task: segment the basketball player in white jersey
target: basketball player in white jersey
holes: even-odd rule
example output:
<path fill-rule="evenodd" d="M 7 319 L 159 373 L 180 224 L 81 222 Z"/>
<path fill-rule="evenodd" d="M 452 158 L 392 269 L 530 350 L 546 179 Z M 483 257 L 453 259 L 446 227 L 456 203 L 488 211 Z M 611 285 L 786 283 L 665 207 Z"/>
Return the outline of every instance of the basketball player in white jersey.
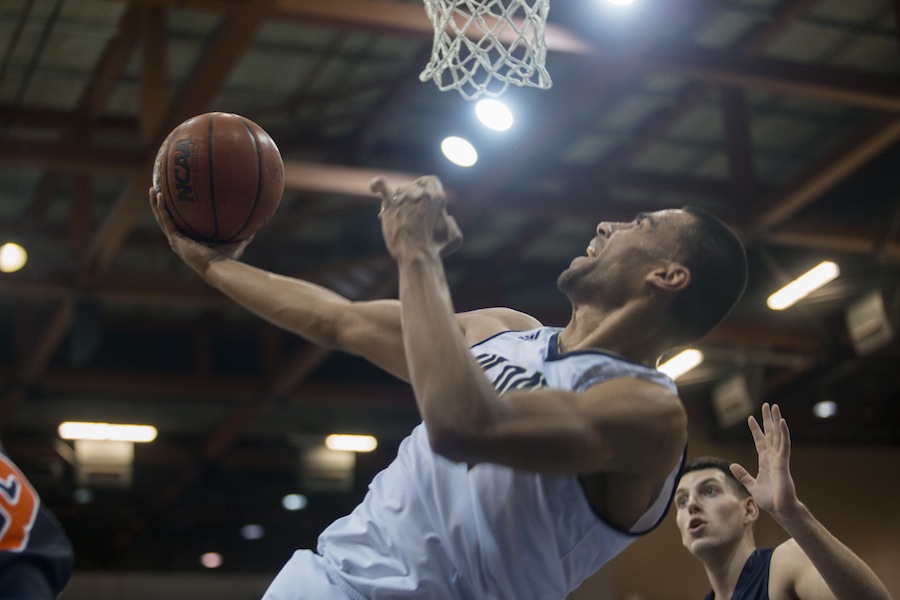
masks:
<path fill-rule="evenodd" d="M 561 599 L 631 542 L 656 526 L 666 512 L 684 456 L 687 434 L 685 412 L 672 381 L 654 368 L 661 353 L 703 336 L 728 313 L 743 291 L 748 273 L 743 247 L 731 231 L 711 215 L 690 209 L 649 212 L 628 223 L 599 223 L 584 256 L 576 257 L 557 282 L 572 304 L 572 316 L 565 328 L 545 327 L 531 316 L 508 308 L 490 308 L 455 315 L 441 257 L 461 244 L 461 233 L 447 212 L 440 181 L 428 176 L 392 191 L 379 179 L 372 187 L 382 198 L 382 234 L 399 270 L 399 299 L 355 303 L 312 283 L 268 273 L 236 260 L 246 243 L 209 248 L 177 233 L 158 196 L 151 190 L 151 206 L 174 251 L 208 283 L 259 316 L 314 343 L 363 357 L 412 385 L 423 422 L 402 443 L 395 461 L 374 479 L 362 504 L 322 532 L 315 550 L 297 550 L 265 593 L 268 599 Z"/>

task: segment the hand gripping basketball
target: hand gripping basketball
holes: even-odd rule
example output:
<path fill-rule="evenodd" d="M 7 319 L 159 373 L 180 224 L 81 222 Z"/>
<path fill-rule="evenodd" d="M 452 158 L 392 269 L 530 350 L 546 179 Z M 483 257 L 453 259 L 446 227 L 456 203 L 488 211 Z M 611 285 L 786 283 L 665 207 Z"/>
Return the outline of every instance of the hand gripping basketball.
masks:
<path fill-rule="evenodd" d="M 247 118 L 231 113 L 209 112 L 188 119 L 173 130 L 159 148 L 153 170 L 153 185 L 162 196 L 177 230 L 196 240 L 206 242 L 233 242 L 247 238 L 258 232 L 270 219 L 278 208 L 284 188 L 284 170 L 282 158 L 274 141 L 262 127 Z"/>
<path fill-rule="evenodd" d="M 413 183 L 401 186 L 392 193 L 383 178 L 378 178 L 372 181 L 370 188 L 382 198 L 381 210 L 379 214 L 382 224 L 383 235 L 389 252 L 397 260 L 422 252 L 435 256 L 445 256 L 457 250 L 462 244 L 462 234 L 454 218 L 447 213 L 446 200 L 440 180 L 435 176 L 420 177 Z"/>
<path fill-rule="evenodd" d="M 252 239 L 253 235 L 237 242 L 221 243 L 201 243 L 190 238 L 178 230 L 166 205 L 162 194 L 151 187 L 149 191 L 150 206 L 158 225 L 165 235 L 172 250 L 199 274 L 203 275 L 207 267 L 212 261 L 223 258 L 238 258 Z"/>

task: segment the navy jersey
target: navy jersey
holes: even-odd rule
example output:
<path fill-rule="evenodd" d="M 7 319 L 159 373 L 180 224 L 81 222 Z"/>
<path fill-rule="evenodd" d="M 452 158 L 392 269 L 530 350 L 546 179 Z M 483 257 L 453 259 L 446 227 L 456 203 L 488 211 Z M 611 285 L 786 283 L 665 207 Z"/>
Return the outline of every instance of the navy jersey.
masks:
<path fill-rule="evenodd" d="M 47 510 L 29 481 L 8 457 L 0 444 L 0 597 L 4 600 L 40 600 L 57 598 L 70 577 L 73 566 L 73 556 L 71 544 L 55 517 Z"/>
<path fill-rule="evenodd" d="M 769 569 L 773 548 L 755 549 L 747 560 L 740 574 L 736 587 L 730 600 L 769 600 L 768 590 L 769 576 Z M 705 600 L 715 600 L 715 594 L 711 591 L 706 595 Z"/>

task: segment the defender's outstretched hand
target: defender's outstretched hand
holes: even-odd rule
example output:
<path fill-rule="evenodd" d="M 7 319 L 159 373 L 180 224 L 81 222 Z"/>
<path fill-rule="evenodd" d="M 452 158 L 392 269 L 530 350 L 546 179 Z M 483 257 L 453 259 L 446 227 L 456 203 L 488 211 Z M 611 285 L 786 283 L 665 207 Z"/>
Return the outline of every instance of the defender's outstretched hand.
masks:
<path fill-rule="evenodd" d="M 396 260 L 423 251 L 436 256 L 445 256 L 457 250 L 462 245 L 462 234 L 454 218 L 448 215 L 446 208 L 446 200 L 440 180 L 433 176 L 421 177 L 412 183 L 401 186 L 392 192 L 383 178 L 377 178 L 370 183 L 372 191 L 381 196 L 381 218 L 383 235 L 389 252 Z"/>
<path fill-rule="evenodd" d="M 203 244 L 188 237 L 177 230 L 170 214 L 164 203 L 162 196 L 151 186 L 149 190 L 150 207 L 161 229 L 166 236 L 173 251 L 192 268 L 203 276 L 207 266 L 212 261 L 223 258 L 238 258 L 252 239 L 252 236 L 239 242 L 210 245 Z"/>
<path fill-rule="evenodd" d="M 730 465 L 731 471 L 753 496 L 760 508 L 772 514 L 777 520 L 783 516 L 787 516 L 798 508 L 799 502 L 789 467 L 791 444 L 788 426 L 777 404 L 771 407 L 765 402 L 762 407 L 762 428 L 754 417 L 749 417 L 748 423 L 755 445 L 758 456 L 758 475 L 753 478 L 745 468 L 738 464 Z"/>

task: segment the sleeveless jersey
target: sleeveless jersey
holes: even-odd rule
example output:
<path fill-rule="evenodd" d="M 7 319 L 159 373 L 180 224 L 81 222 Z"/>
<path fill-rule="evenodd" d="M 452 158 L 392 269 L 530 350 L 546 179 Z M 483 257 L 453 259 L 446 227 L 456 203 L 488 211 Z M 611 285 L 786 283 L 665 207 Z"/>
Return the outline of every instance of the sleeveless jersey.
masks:
<path fill-rule="evenodd" d="M 7 600 L 40 600 L 57 598 L 70 577 L 73 566 L 72 546 L 57 520 L 43 505 L 38 495 L 28 480 L 6 454 L 0 444 L 0 598 Z"/>
<path fill-rule="evenodd" d="M 745 563 L 740 575 L 734 591 L 730 600 L 769 600 L 768 590 L 770 561 L 774 550 L 772 547 L 762 549 L 755 549 Z M 704 600 L 715 600 L 714 592 L 710 591 L 706 596 Z"/>
<path fill-rule="evenodd" d="M 486 463 L 471 466 L 447 460 L 431 451 L 425 426 L 421 424 L 401 443 L 396 460 L 372 480 L 366 498 L 351 514 L 336 521 L 319 536 L 318 555 L 295 556 L 277 577 L 265 598 L 350 598 L 355 600 L 452 599 L 561 599 L 638 537 L 658 525 L 668 508 L 681 464 L 675 464 L 656 502 L 629 532 L 621 531 L 601 520 L 591 509 L 577 477 L 548 475 Z M 499 392 L 542 387 L 581 391 L 597 383 L 617 377 L 637 377 L 675 390 L 674 382 L 658 371 L 600 351 L 582 351 L 560 354 L 557 349 L 558 328 L 541 328 L 529 331 L 503 332 L 472 347 L 473 355 Z M 323 570 L 331 583 L 343 591 L 339 594 L 305 596 L 299 582 L 310 578 L 284 572 L 294 569 Z M 306 568 L 299 565 L 312 559 L 320 564 Z"/>

